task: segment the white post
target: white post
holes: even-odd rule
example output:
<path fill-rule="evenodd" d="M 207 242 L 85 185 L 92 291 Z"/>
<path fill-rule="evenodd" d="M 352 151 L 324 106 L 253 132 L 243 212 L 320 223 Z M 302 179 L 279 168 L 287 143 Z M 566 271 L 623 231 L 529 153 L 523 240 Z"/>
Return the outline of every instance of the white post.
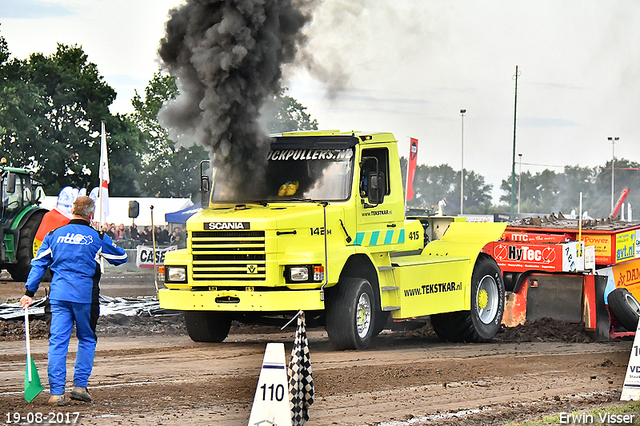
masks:
<path fill-rule="evenodd" d="M 461 192 L 460 201 L 460 215 L 463 216 L 464 196 L 464 114 L 466 113 L 466 109 L 460 109 L 462 127 L 461 132 L 462 137 L 461 150 L 461 179 L 460 188 Z"/>

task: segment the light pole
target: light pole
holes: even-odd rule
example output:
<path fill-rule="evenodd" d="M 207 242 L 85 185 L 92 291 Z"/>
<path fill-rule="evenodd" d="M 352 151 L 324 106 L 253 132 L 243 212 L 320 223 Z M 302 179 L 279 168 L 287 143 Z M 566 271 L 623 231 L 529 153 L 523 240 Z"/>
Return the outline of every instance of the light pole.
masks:
<path fill-rule="evenodd" d="M 516 64 L 516 72 L 514 76 L 515 82 L 514 109 L 514 123 L 513 140 L 512 163 L 511 177 L 510 200 L 510 220 L 515 220 L 515 211 L 514 213 L 515 205 L 515 166 L 516 144 L 516 127 L 517 105 L 517 85 L 519 74 L 518 67 Z"/>
<path fill-rule="evenodd" d="M 460 204 L 460 215 L 464 214 L 463 213 L 464 187 L 464 116 L 466 112 L 466 109 L 461 109 L 460 111 L 462 127 L 461 128 L 461 182 L 460 187 L 461 191 Z"/>
<path fill-rule="evenodd" d="M 521 190 L 521 180 L 522 158 L 522 154 L 518 154 L 519 158 L 519 168 L 518 187 L 518 211 L 517 209 L 518 214 L 520 214 L 520 210 Z"/>
<path fill-rule="evenodd" d="M 611 212 L 613 212 L 614 206 L 614 196 L 615 198 L 614 190 L 614 186 L 615 154 L 615 142 L 619 140 L 619 137 L 608 137 L 608 140 L 611 141 L 612 145 L 612 164 L 611 169 L 612 167 L 611 189 Z"/>

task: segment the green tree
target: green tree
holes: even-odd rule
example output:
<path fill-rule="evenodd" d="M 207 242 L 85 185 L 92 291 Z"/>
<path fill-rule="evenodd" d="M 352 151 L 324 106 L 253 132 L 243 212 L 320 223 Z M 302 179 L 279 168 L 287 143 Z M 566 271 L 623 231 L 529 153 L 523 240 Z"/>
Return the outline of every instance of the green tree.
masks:
<path fill-rule="evenodd" d="M 306 112 L 307 108 L 302 105 L 295 99 L 286 95 L 279 95 L 267 102 L 262 112 L 263 121 L 269 133 L 278 133 L 290 131 L 307 130 L 318 130 L 318 123 L 316 119 L 311 119 L 311 116 Z"/>
<path fill-rule="evenodd" d="M 550 212 L 559 191 L 559 187 L 556 178 L 556 173 L 546 168 L 543 172 L 537 173 L 525 187 L 526 192 L 523 193 L 521 184 L 521 205 L 524 200 L 528 200 L 528 205 L 536 209 L 536 212 Z M 511 178 L 502 181 L 501 188 L 505 193 L 499 199 L 509 205 L 511 200 Z M 516 199 L 517 204 L 518 182 L 518 177 L 516 176 L 515 185 Z M 524 178 L 529 177 L 525 172 Z"/>
<path fill-rule="evenodd" d="M 144 100 L 136 90 L 132 103 L 135 112 L 129 116 L 144 134 L 148 145 L 142 160 L 142 172 L 140 178 L 140 188 L 143 194 L 149 196 L 172 197 L 190 197 L 197 198 L 200 183 L 199 179 L 198 168 L 200 161 L 209 158 L 208 153 L 202 146 L 194 145 L 187 147 L 178 145 L 169 139 L 169 134 L 158 122 L 158 114 L 163 105 L 168 101 L 175 99 L 179 92 L 174 77 L 156 72 L 145 89 Z"/>
<path fill-rule="evenodd" d="M 563 173 L 556 173 L 547 169 L 534 175 L 527 171 L 517 177 L 516 186 L 520 180 L 521 204 L 521 212 L 532 213 L 548 214 L 554 212 L 570 213 L 574 211 L 578 214 L 580 203 L 580 196 L 582 192 L 582 206 L 583 212 L 588 212 L 591 217 L 601 218 L 608 217 L 611 212 L 611 161 L 603 166 L 594 168 L 574 166 L 565 166 Z M 626 202 L 636 206 L 640 200 L 640 191 L 633 190 L 640 187 L 640 168 L 638 163 L 624 159 L 617 159 L 615 165 L 615 185 L 614 202 L 617 202 L 620 192 L 628 186 L 631 190 Z M 510 180 L 504 179 L 500 188 L 505 192 L 501 197 L 501 201 L 509 203 L 510 199 Z"/>
<path fill-rule="evenodd" d="M 56 52 L 48 56 L 38 53 L 31 54 L 28 60 L 13 60 L 2 64 L 3 71 L 9 96 L 8 108 L 3 112 L 3 121 L 11 124 L 0 140 L 3 146 L 4 154 L 13 165 L 31 168 L 39 180 L 43 183 L 48 194 L 56 194 L 65 186 L 91 189 L 99 184 L 98 170 L 100 151 L 100 127 L 103 120 L 109 134 L 109 154 L 111 179 L 110 194 L 114 196 L 136 194 L 135 175 L 129 172 L 139 169 L 141 144 L 142 140 L 138 130 L 121 115 L 112 116 L 108 109 L 117 94 L 99 74 L 96 64 L 90 62 L 81 47 L 58 44 Z"/>
<path fill-rule="evenodd" d="M 484 177 L 472 171 L 465 170 L 464 181 L 464 213 L 469 214 L 488 214 L 492 206 L 492 200 L 491 193 L 493 185 L 485 183 Z M 451 200 L 460 200 L 460 189 L 458 184 Z M 459 201 L 456 206 L 450 206 L 452 211 L 460 212 Z M 460 183 L 460 173 L 457 172 L 456 182 Z"/>
<path fill-rule="evenodd" d="M 415 196 L 412 200 L 408 201 L 407 206 L 435 210 L 441 200 L 445 200 L 447 204 L 443 212 L 448 215 L 455 215 L 460 213 L 460 172 L 455 172 L 447 163 L 439 166 L 417 165 L 413 184 Z M 464 193 L 464 214 L 488 214 L 491 209 L 491 197 L 492 185 L 485 183 L 484 177 L 472 171 L 465 170 Z M 403 179 L 403 184 L 406 184 L 407 160 L 404 156 L 400 160 Z"/>

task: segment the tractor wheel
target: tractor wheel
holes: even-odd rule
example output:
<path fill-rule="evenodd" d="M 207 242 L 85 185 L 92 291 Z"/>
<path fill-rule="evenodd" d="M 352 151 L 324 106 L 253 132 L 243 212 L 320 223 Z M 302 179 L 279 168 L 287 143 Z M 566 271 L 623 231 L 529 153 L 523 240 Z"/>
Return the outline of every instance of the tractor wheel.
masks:
<path fill-rule="evenodd" d="M 505 294 L 504 285 L 501 278 L 501 272 L 495 261 L 490 257 L 481 255 L 477 260 L 472 277 L 471 298 L 471 311 L 465 311 L 431 315 L 431 322 L 435 332 L 442 340 L 456 342 L 486 342 L 492 339 L 500 329 L 505 305 Z"/>
<path fill-rule="evenodd" d="M 19 237 L 16 249 L 16 263 L 6 267 L 14 281 L 25 282 L 28 276 L 31 268 L 31 261 L 34 256 L 33 249 L 35 236 L 46 210 L 40 210 L 32 214 L 24 225 L 20 230 Z"/>
<path fill-rule="evenodd" d="M 374 305 L 374 295 L 372 287 L 368 280 L 361 278 L 346 278 L 338 283 L 337 288 L 333 289 L 327 304 L 326 319 L 326 329 L 332 345 L 336 350 L 357 349 L 366 349 L 375 335 L 374 330 L 376 322 L 377 309 Z"/>
<path fill-rule="evenodd" d="M 186 326 L 189 336 L 193 341 L 198 342 L 218 343 L 223 341 L 228 335 L 231 325 L 231 318 L 228 314 L 223 312 L 201 311 L 184 311 L 184 317 Z"/>
<path fill-rule="evenodd" d="M 629 331 L 636 331 L 640 314 L 640 304 L 628 290 L 624 288 L 617 288 L 608 295 L 608 305 L 611 313 L 620 323 L 623 327 Z"/>

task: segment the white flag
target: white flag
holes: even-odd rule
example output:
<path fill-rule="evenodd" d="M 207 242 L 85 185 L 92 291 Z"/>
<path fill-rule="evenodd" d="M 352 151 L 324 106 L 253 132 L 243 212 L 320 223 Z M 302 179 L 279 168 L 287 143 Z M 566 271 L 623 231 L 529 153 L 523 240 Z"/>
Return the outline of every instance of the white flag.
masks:
<path fill-rule="evenodd" d="M 99 204 L 96 206 L 98 210 L 97 215 L 99 223 L 105 221 L 109 214 L 109 197 L 108 188 L 110 179 L 109 178 L 109 173 L 107 151 L 106 134 L 104 122 L 101 122 L 101 144 L 100 165 L 99 174 L 100 184 L 98 194 Z"/>

